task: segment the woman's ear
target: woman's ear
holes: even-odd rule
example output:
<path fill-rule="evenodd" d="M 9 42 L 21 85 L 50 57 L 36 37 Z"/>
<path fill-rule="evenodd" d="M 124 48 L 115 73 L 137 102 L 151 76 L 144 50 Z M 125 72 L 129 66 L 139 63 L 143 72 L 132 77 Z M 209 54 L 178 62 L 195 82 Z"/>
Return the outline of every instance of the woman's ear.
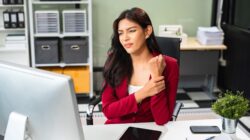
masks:
<path fill-rule="evenodd" d="M 149 37 L 152 33 L 153 29 L 151 25 L 148 25 L 146 29 L 145 30 L 145 39 L 149 38 Z"/>

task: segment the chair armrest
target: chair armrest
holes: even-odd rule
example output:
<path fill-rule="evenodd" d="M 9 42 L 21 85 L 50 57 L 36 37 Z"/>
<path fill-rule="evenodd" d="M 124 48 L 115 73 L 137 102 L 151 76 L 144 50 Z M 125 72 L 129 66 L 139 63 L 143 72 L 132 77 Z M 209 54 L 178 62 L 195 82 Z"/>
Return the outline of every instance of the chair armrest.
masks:
<path fill-rule="evenodd" d="M 88 104 L 87 113 L 86 111 L 87 115 L 86 120 L 87 125 L 93 125 L 93 112 L 96 105 L 101 102 L 101 97 L 98 97 L 92 101 Z"/>
<path fill-rule="evenodd" d="M 176 121 L 177 118 L 180 110 L 183 105 L 184 104 L 180 102 L 176 102 L 175 107 L 173 112 L 172 119 L 174 121 Z"/>

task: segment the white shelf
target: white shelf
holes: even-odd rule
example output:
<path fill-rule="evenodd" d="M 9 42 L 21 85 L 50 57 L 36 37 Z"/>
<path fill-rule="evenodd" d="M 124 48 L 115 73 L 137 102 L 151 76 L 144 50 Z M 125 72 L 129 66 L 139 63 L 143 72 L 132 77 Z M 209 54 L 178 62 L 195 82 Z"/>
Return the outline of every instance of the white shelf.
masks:
<path fill-rule="evenodd" d="M 20 6 L 20 8 L 25 6 L 23 5 L 2 5 L 1 3 L 0 8 L 19 8 Z"/>
<path fill-rule="evenodd" d="M 33 37 L 57 37 L 61 38 L 66 37 L 72 37 L 76 36 L 85 37 L 89 36 L 89 33 L 75 33 L 67 34 L 69 33 L 65 34 L 55 34 L 43 33 L 45 34 L 41 33 L 37 33 L 33 35 L 35 36 Z"/>
<path fill-rule="evenodd" d="M 88 66 L 91 64 L 87 63 L 73 63 L 69 64 L 63 63 L 53 63 L 51 64 L 35 64 L 36 67 L 52 67 L 57 66 L 61 67 L 72 66 Z"/>
<path fill-rule="evenodd" d="M 28 12 L 27 5 L 30 0 L 24 0 L 23 3 L 24 4 L 6 4 L 6 5 L 1 3 L 0 6 L 0 30 L 0 50 L 1 56 L 0 54 L 0 59 L 4 61 L 7 61 L 19 64 L 24 64 L 22 65 L 30 66 L 29 46 L 28 41 L 29 43 L 28 30 Z M 12 9 L 20 9 L 23 11 L 24 15 L 24 19 L 25 27 L 23 28 L 4 28 L 3 15 L 3 11 L 7 10 L 11 10 Z M 5 46 L 6 41 L 5 40 L 6 36 L 9 34 L 20 34 L 20 33 L 25 35 L 26 40 L 25 41 L 25 47 L 24 45 L 10 46 Z"/>
<path fill-rule="evenodd" d="M 58 67 L 62 68 L 67 67 L 88 67 L 89 73 L 89 80 L 90 84 L 89 95 L 91 97 L 93 97 L 93 50 L 92 27 L 92 0 L 67 1 L 51 1 L 29 0 L 29 11 L 29 19 L 30 23 L 35 23 L 29 25 L 30 34 L 30 38 L 31 60 L 32 67 L 40 68 L 51 67 Z M 87 41 L 88 52 L 87 54 L 81 54 L 84 55 L 88 55 L 88 59 L 87 63 L 67 63 L 67 64 L 62 60 L 61 59 L 59 63 L 51 63 L 37 64 L 36 61 L 35 45 L 36 39 L 40 38 L 44 38 L 47 37 L 52 38 L 54 37 L 59 38 L 70 37 L 74 38 L 75 37 L 86 37 Z M 36 33 L 35 20 L 35 11 L 38 10 L 42 10 L 45 8 L 43 7 L 48 7 L 49 5 L 53 6 L 54 10 L 58 10 L 60 12 L 59 16 L 60 22 L 60 26 L 63 27 L 63 23 L 62 18 L 63 17 L 62 12 L 65 8 L 67 11 L 69 6 L 73 10 L 77 9 L 78 10 L 86 11 L 87 19 L 87 27 L 86 32 L 76 33 L 64 33 L 64 31 L 61 27 L 58 33 Z M 75 4 L 80 5 L 79 8 L 74 6 Z M 61 48 L 61 44 L 57 47 Z"/>
<path fill-rule="evenodd" d="M 17 31 L 25 31 L 25 28 L 11 28 L 5 29 L 7 28 L 0 27 L 0 31 L 3 32 L 15 31 L 13 32 Z"/>
<path fill-rule="evenodd" d="M 83 0 L 79 1 L 33 1 L 33 4 L 87 4 L 90 3 L 86 0 L 82 1 Z"/>
<path fill-rule="evenodd" d="M 26 51 L 26 48 L 22 47 L 6 47 L 0 46 L 0 52 L 11 52 L 22 51 Z"/>

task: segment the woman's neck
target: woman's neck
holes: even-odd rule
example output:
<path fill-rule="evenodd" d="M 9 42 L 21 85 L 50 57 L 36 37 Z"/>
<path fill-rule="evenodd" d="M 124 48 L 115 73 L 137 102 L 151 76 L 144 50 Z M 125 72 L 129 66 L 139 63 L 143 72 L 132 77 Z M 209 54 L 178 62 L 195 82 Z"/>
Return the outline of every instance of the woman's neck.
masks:
<path fill-rule="evenodd" d="M 131 58 L 132 60 L 133 66 L 144 64 L 148 64 L 147 63 L 153 56 L 146 47 L 143 51 L 138 54 L 131 54 Z"/>

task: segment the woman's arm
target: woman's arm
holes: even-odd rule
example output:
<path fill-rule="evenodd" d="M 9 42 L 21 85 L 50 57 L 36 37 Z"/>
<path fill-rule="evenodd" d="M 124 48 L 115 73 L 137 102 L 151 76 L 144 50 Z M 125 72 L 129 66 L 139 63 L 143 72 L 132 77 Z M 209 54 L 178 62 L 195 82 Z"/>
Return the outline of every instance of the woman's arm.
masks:
<path fill-rule="evenodd" d="M 127 81 L 125 80 L 122 81 L 121 86 L 118 91 L 114 89 L 109 85 L 106 86 L 102 94 L 102 110 L 106 117 L 109 119 L 120 117 L 128 114 L 137 112 L 138 110 L 137 102 L 136 102 L 134 94 L 130 94 L 129 96 L 124 96 L 124 97 L 119 99 L 117 94 L 125 94 L 129 94 L 124 92 L 128 91 L 127 90 L 126 87 L 127 89 L 126 83 L 123 83 Z"/>
<path fill-rule="evenodd" d="M 162 91 L 154 96 L 151 97 L 151 110 L 155 121 L 158 125 L 162 125 L 166 123 L 171 120 L 176 100 L 176 94 L 178 85 L 179 75 L 179 70 L 177 62 L 175 59 L 172 59 L 168 62 L 168 64 L 166 60 L 166 68 L 164 72 L 165 79 L 166 89 Z"/>

